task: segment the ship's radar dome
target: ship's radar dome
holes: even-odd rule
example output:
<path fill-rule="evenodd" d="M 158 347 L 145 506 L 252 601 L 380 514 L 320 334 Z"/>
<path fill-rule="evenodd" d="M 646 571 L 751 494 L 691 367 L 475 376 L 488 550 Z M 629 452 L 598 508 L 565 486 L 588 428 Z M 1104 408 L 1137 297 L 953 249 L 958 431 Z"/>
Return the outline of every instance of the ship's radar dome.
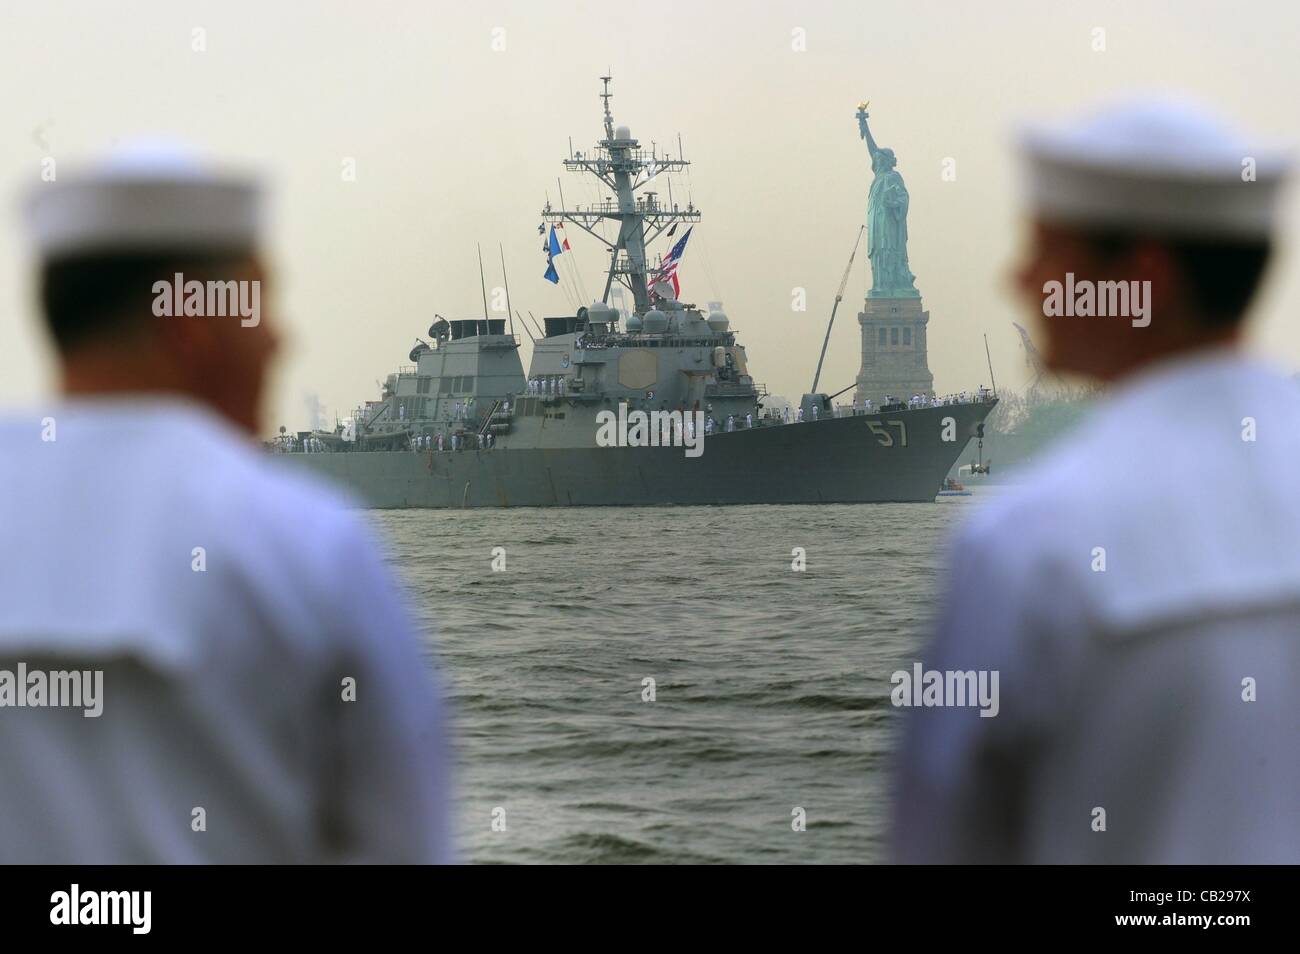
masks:
<path fill-rule="evenodd" d="M 621 125 L 616 128 L 614 137 L 616 141 L 630 141 L 632 137 L 629 126 Z"/>
<path fill-rule="evenodd" d="M 628 332 L 640 332 L 643 327 L 643 322 L 641 317 L 635 314 L 631 314 L 627 319 L 625 323 L 625 327 Z"/>
<path fill-rule="evenodd" d="M 597 301 L 588 306 L 586 310 L 586 316 L 589 324 L 602 323 L 608 323 L 614 320 L 616 313 L 613 308 L 601 302 Z"/>
<path fill-rule="evenodd" d="M 729 326 L 729 320 L 725 312 L 718 310 L 709 311 L 707 322 L 712 331 L 719 333 L 727 331 Z"/>
<path fill-rule="evenodd" d="M 668 317 L 666 313 L 658 309 L 650 309 L 644 316 L 643 324 L 644 330 L 648 333 L 662 333 L 666 331 L 668 327 Z"/>

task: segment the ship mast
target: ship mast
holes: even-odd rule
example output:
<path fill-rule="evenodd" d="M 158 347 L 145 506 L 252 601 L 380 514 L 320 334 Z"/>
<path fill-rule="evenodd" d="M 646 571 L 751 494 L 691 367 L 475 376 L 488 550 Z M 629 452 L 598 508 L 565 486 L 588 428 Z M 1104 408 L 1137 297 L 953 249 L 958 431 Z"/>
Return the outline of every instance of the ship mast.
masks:
<path fill-rule="evenodd" d="M 701 214 L 690 202 L 685 209 L 660 205 L 657 193 L 643 188 L 654 182 L 658 174 L 680 172 L 690 165 L 681 155 L 674 159 L 644 150 L 625 127 L 615 127 L 610 107 L 610 76 L 602 76 L 605 138 L 596 143 L 594 155 L 578 152 L 563 162 L 568 171 L 592 174 L 613 192 L 613 199 L 571 209 L 552 208 L 549 201 L 542 212 L 543 220 L 552 224 L 567 221 L 576 225 L 601 242 L 611 253 L 602 302 L 608 304 L 613 283 L 617 281 L 632 292 L 636 313 L 643 314 L 650 308 L 650 278 L 657 270 L 647 262 L 646 247 L 677 222 L 699 222 Z M 616 221 L 619 226 L 616 240 L 610 241 L 595 230 L 606 219 Z"/>

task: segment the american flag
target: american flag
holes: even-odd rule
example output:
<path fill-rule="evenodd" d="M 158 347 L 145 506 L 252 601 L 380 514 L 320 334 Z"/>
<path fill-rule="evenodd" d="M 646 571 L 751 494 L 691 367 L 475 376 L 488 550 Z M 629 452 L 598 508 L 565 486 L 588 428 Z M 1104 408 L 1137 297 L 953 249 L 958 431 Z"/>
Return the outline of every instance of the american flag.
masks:
<path fill-rule="evenodd" d="M 693 225 L 672 248 L 668 256 L 661 263 L 658 275 L 657 281 L 670 281 L 674 290 L 674 297 L 680 297 L 680 285 L 677 275 L 677 267 L 683 256 L 686 245 L 692 231 Z"/>

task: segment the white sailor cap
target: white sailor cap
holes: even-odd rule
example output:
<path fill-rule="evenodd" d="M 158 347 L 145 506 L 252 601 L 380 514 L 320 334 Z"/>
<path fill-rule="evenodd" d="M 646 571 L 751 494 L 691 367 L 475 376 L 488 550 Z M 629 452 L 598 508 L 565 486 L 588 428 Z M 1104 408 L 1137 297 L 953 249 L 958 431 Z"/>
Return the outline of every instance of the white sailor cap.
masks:
<path fill-rule="evenodd" d="M 1027 167 L 1023 182 L 1033 214 L 1044 220 L 1090 227 L 1143 231 L 1188 237 L 1265 238 L 1271 234 L 1279 211 L 1279 191 L 1291 163 L 1285 151 L 1256 141 L 1233 130 L 1196 102 L 1166 97 L 1142 97 L 1119 102 L 1069 125 L 1024 127 L 1018 137 Z"/>
<path fill-rule="evenodd" d="M 30 240 L 43 259 L 96 251 L 165 251 L 172 248 L 193 251 L 251 250 L 257 246 L 263 227 L 262 189 L 253 175 L 212 170 L 190 149 L 171 142 L 143 141 L 121 148 L 96 165 L 34 186 L 26 197 L 24 212 Z"/>

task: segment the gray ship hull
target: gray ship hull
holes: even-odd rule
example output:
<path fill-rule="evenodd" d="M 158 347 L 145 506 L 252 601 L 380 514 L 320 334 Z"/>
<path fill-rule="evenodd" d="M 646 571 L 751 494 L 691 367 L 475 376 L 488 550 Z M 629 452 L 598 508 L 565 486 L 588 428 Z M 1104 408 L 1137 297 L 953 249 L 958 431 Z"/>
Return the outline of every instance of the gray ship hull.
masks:
<path fill-rule="evenodd" d="M 285 466 L 298 467 L 340 483 L 370 508 L 428 508 L 687 505 L 933 502 L 942 482 L 994 405 L 991 401 L 762 427 L 707 436 L 702 456 L 688 459 L 681 447 L 498 448 L 460 451 L 382 451 L 276 455 Z M 955 419 L 955 440 L 943 440 L 945 417 Z M 901 440 L 897 420 L 905 423 L 906 443 Z"/>

